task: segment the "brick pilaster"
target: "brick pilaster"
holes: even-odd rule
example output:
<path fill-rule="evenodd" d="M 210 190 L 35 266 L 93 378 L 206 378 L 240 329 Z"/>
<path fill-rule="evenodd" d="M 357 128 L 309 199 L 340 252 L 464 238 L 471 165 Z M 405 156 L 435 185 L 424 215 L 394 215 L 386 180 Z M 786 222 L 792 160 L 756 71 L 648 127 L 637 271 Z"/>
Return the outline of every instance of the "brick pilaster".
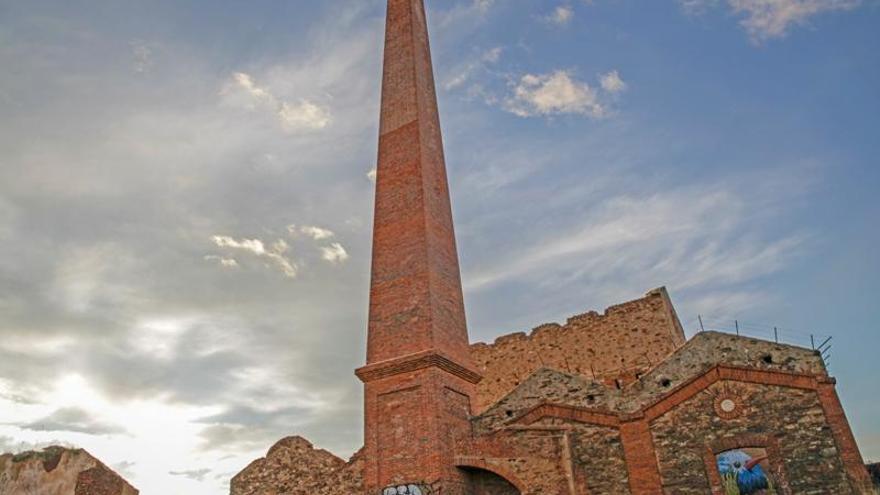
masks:
<path fill-rule="evenodd" d="M 840 456 L 844 464 L 844 468 L 855 493 L 860 494 L 874 493 L 871 491 L 872 483 L 869 475 L 836 390 L 834 380 L 830 379 L 819 384 L 817 392 L 839 451 Z"/>
<path fill-rule="evenodd" d="M 629 475 L 630 492 L 634 495 L 662 495 L 660 472 L 658 468 L 656 455 L 648 421 L 642 417 L 626 421 L 621 424 L 620 432 Z"/>

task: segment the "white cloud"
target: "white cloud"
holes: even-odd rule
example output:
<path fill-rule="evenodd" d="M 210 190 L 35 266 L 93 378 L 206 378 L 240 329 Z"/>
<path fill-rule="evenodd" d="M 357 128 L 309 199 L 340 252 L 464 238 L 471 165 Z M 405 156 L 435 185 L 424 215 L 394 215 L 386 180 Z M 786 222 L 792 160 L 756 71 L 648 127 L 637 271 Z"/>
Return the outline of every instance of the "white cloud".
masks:
<path fill-rule="evenodd" d="M 369 180 L 375 182 L 377 177 L 377 169 L 378 168 L 374 167 L 368 171 L 366 175 Z"/>
<path fill-rule="evenodd" d="M 568 5 L 560 5 L 555 8 L 554 11 L 545 18 L 548 21 L 558 25 L 566 25 L 573 19 L 574 15 L 574 11 L 572 7 Z"/>
<path fill-rule="evenodd" d="M 293 278 L 297 276 L 298 270 L 298 265 L 286 256 L 289 247 L 285 241 L 279 239 L 273 243 L 267 248 L 261 239 L 242 239 L 238 240 L 228 236 L 215 235 L 211 238 L 215 245 L 219 247 L 243 251 L 258 257 L 272 262 L 275 266 L 281 270 L 286 277 Z"/>
<path fill-rule="evenodd" d="M 268 89 L 258 86 L 251 75 L 243 72 L 235 72 L 232 77 L 232 85 L 223 91 L 227 94 L 235 89 L 245 92 L 251 99 L 250 107 L 264 106 L 270 108 L 276 115 L 283 129 L 288 132 L 294 132 L 300 130 L 318 130 L 323 129 L 330 125 L 332 118 L 329 110 L 306 99 L 301 99 L 295 103 L 288 102 L 273 95 Z"/>
<path fill-rule="evenodd" d="M 294 105 L 283 101 L 279 110 L 279 116 L 286 129 L 290 130 L 294 130 L 302 128 L 322 129 L 329 125 L 331 121 L 329 111 L 307 100 L 302 100 Z"/>
<path fill-rule="evenodd" d="M 804 24 L 811 18 L 819 14 L 833 11 L 850 10 L 860 6 L 863 0 L 727 0 L 728 5 L 734 13 L 746 16 L 739 22 L 754 42 L 758 43 L 773 38 L 785 37 L 791 26 Z M 688 14 L 699 14 L 719 4 L 719 0 L 679 0 L 680 5 Z"/>
<path fill-rule="evenodd" d="M 607 92 L 613 94 L 619 93 L 625 91 L 627 88 L 627 84 L 621 79 L 617 70 L 615 70 L 601 76 L 600 81 L 602 88 Z"/>
<path fill-rule="evenodd" d="M 256 255 L 260 256 L 266 253 L 265 247 L 262 241 L 258 239 L 245 239 L 237 240 L 228 236 L 213 236 L 212 241 L 219 247 L 226 247 L 236 249 L 244 250 Z"/>
<path fill-rule="evenodd" d="M 334 237 L 335 234 L 331 230 L 315 226 L 303 226 L 298 229 L 293 225 L 292 225 L 287 228 L 290 233 L 294 233 L 297 231 L 310 237 L 314 240 L 322 240 Z"/>
<path fill-rule="evenodd" d="M 322 258 L 327 261 L 333 263 L 341 263 L 345 261 L 350 257 L 342 245 L 338 243 L 333 243 L 329 246 L 321 247 L 322 254 Z"/>
<path fill-rule="evenodd" d="M 540 75 L 527 74 L 522 77 L 514 89 L 514 95 L 506 101 L 505 108 L 509 111 L 521 117 L 538 116 L 546 116 L 558 114 L 578 114 L 598 118 L 606 117 L 606 110 L 595 91 L 586 83 L 575 80 L 567 71 L 560 70 L 550 74 Z"/>

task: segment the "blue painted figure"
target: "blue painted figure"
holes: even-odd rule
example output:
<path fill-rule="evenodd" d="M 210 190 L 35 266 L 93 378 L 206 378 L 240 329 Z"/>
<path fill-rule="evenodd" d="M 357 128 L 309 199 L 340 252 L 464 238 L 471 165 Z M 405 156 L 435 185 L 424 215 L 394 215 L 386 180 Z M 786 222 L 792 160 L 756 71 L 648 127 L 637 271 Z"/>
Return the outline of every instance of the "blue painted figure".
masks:
<path fill-rule="evenodd" d="M 769 484 L 767 476 L 759 464 L 766 457 L 754 458 L 741 450 L 735 450 L 720 454 L 717 458 L 719 472 L 723 475 L 735 475 L 738 487 L 741 495 L 752 495 L 769 488 Z"/>

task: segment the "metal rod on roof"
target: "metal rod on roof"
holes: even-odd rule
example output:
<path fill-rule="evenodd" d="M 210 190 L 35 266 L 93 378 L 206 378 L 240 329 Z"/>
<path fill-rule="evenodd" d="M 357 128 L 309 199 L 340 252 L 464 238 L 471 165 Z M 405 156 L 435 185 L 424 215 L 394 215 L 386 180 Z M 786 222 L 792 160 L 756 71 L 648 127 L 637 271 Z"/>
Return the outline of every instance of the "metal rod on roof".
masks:
<path fill-rule="evenodd" d="M 701 331 L 704 332 L 705 332 L 705 330 L 703 322 L 701 315 L 698 315 L 698 319 L 700 324 Z"/>
<path fill-rule="evenodd" d="M 834 337 L 830 336 L 817 347 L 818 350 L 822 350 L 825 345 L 829 343 L 832 339 Z"/>
<path fill-rule="evenodd" d="M 740 333 L 738 320 L 735 320 L 736 329 L 736 333 L 739 337 Z"/>
<path fill-rule="evenodd" d="M 815 341 L 814 336 L 812 333 L 810 336 L 811 343 L 811 347 L 814 351 L 816 349 L 815 345 Z"/>
<path fill-rule="evenodd" d="M 779 343 L 778 329 L 774 325 L 774 330 L 775 342 L 778 343 Z"/>

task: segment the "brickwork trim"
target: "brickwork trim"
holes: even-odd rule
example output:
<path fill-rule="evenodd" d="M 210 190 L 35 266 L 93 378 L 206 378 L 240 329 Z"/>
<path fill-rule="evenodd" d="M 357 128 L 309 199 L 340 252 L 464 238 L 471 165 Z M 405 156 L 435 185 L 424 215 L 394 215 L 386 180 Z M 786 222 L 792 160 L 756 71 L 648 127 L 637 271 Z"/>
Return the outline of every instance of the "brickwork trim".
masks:
<path fill-rule="evenodd" d="M 473 384 L 479 383 L 482 378 L 480 373 L 455 361 L 441 352 L 434 350 L 429 350 L 400 357 L 368 365 L 360 368 L 355 371 L 356 376 L 365 383 L 401 374 L 429 368 L 438 368 Z"/>
<path fill-rule="evenodd" d="M 527 492 L 527 485 L 519 479 L 513 472 L 501 465 L 492 462 L 487 458 L 483 457 L 465 456 L 456 456 L 454 459 L 454 465 L 459 468 L 470 468 L 479 469 L 493 473 L 503 478 L 517 488 L 521 493 Z"/>
<path fill-rule="evenodd" d="M 646 418 L 651 421 L 663 415 L 707 388 L 717 382 L 726 380 L 763 385 L 773 385 L 799 389 L 817 391 L 821 382 L 817 376 L 772 370 L 759 370 L 748 368 L 725 365 L 719 365 L 709 369 L 704 373 L 677 387 L 667 394 L 642 410 Z"/>
<path fill-rule="evenodd" d="M 620 434 L 629 475 L 630 492 L 634 495 L 662 495 L 662 483 L 649 422 L 644 420 L 622 423 L 620 430 Z"/>
<path fill-rule="evenodd" d="M 836 391 L 833 383 L 821 383 L 818 389 L 818 396 L 827 420 L 831 428 L 832 433 L 850 483 L 855 493 L 872 493 L 873 483 L 866 467 Z"/>
<path fill-rule="evenodd" d="M 544 418 L 550 417 L 568 420 L 586 424 L 591 424 L 616 428 L 620 428 L 621 420 L 619 416 L 609 412 L 593 410 L 572 406 L 543 403 L 527 411 L 514 420 L 511 426 L 520 425 L 530 425 Z"/>
<path fill-rule="evenodd" d="M 632 413 L 620 413 L 608 410 L 549 403 L 545 402 L 531 408 L 512 420 L 508 426 L 529 425 L 547 417 L 551 417 L 588 424 L 619 428 L 623 422 L 645 419 L 650 422 L 673 409 L 719 381 L 733 381 L 764 385 L 773 385 L 806 390 L 816 391 L 828 385 L 834 382 L 826 377 L 771 370 L 762 370 L 724 365 L 717 365 L 679 386 L 643 409 Z"/>

